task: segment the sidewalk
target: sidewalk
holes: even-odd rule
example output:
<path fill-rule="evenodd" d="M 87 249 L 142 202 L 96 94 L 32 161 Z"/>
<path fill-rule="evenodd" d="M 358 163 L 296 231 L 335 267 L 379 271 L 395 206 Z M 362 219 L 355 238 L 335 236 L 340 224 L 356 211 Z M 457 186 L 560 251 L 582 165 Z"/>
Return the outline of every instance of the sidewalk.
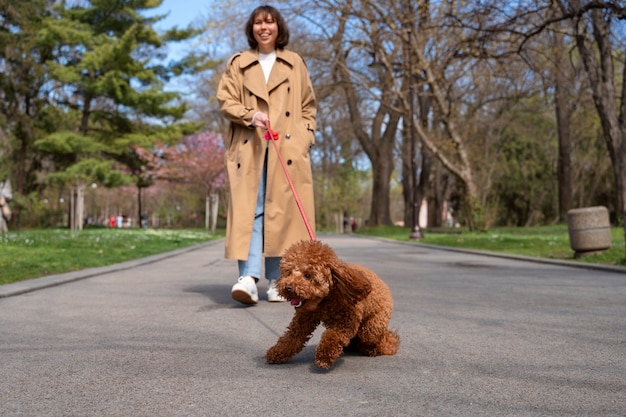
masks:
<path fill-rule="evenodd" d="M 238 305 L 230 299 L 230 289 L 236 278 L 236 263 L 223 259 L 223 242 L 215 242 L 187 250 L 92 271 L 88 280 L 76 275 L 43 278 L 26 284 L 1 286 L 0 305 L 0 415 L 5 416 L 518 416 L 626 416 L 626 274 L 444 250 L 438 248 L 341 235 L 318 237 L 333 247 L 344 260 L 372 267 L 389 285 L 396 301 L 392 325 L 401 334 L 402 344 L 397 356 L 369 358 L 347 353 L 327 372 L 312 365 L 319 330 L 306 348 L 287 365 L 266 365 L 262 356 L 284 330 L 294 310 L 286 303 L 261 302 L 252 308 Z M 261 298 L 265 295 L 266 283 L 259 284 Z M 30 292 L 38 284 L 47 288 Z"/>

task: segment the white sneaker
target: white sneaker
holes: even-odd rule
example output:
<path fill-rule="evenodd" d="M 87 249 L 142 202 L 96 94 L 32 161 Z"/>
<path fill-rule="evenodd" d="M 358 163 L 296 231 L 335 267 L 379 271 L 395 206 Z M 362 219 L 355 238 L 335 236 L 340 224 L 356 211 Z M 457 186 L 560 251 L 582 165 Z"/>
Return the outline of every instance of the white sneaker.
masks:
<path fill-rule="evenodd" d="M 267 300 L 270 302 L 282 302 L 287 301 L 286 299 L 279 294 L 277 289 L 276 286 L 276 280 L 270 280 L 270 284 L 268 289 L 267 292 Z"/>
<path fill-rule="evenodd" d="M 238 282 L 232 287 L 231 294 L 232 298 L 237 301 L 241 303 L 250 305 L 257 304 L 258 300 L 258 294 L 257 290 L 256 281 L 253 277 L 249 276 L 243 276 L 238 278 Z"/>

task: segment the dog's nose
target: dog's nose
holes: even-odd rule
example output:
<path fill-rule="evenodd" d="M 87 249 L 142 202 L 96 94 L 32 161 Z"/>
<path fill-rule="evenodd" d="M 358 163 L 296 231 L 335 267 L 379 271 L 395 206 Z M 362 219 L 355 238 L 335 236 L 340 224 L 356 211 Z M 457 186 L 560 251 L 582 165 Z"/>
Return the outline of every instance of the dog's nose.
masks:
<path fill-rule="evenodd" d="M 288 293 L 292 292 L 292 286 L 289 285 L 285 287 L 285 289 Z"/>

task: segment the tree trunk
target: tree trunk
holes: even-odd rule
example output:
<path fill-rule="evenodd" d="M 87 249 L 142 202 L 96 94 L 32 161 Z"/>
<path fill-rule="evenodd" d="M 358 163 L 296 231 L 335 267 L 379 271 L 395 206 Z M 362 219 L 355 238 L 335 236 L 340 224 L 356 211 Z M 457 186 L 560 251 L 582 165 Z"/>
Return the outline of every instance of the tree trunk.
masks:
<path fill-rule="evenodd" d="M 432 165 L 433 159 L 430 152 L 424 147 L 422 147 L 421 152 L 421 168 L 420 172 L 419 181 L 416 190 L 416 200 L 418 204 L 418 220 L 421 212 L 422 201 L 428 198 L 429 192 L 432 188 L 430 181 L 431 174 L 432 170 Z M 437 224 L 432 224 L 433 226 L 437 226 Z M 430 222 L 427 223 L 430 225 Z"/>
<path fill-rule="evenodd" d="M 381 100 L 371 122 L 371 129 L 365 130 L 364 126 L 368 125 L 364 120 L 360 106 L 361 100 L 357 90 L 351 79 L 351 74 L 346 58 L 348 54 L 341 42 L 346 29 L 346 20 L 342 18 L 332 42 L 334 46 L 333 54 L 336 60 L 334 71 L 345 94 L 351 121 L 352 131 L 368 156 L 372 165 L 373 179 L 372 201 L 369 222 L 370 226 L 387 225 L 392 225 L 390 213 L 390 181 L 394 166 L 394 148 L 396 141 L 396 134 L 401 114 L 396 110 L 398 101 L 389 106 L 394 100 L 392 93 L 383 89 Z M 347 4 L 342 13 L 349 13 L 351 5 Z"/>
<path fill-rule="evenodd" d="M 433 177 L 432 196 L 433 196 L 431 204 L 429 204 L 429 221 L 433 227 L 440 227 L 443 225 L 442 220 L 442 214 L 447 201 L 449 197 L 449 183 L 444 172 L 444 168 L 438 163 L 435 169 Z"/>
<path fill-rule="evenodd" d="M 615 51 L 611 39 L 610 23 L 611 15 L 601 10 L 593 10 L 589 12 L 590 19 L 573 20 L 576 32 L 576 44 L 583 61 L 590 83 L 594 100 L 599 116 L 607 147 L 612 163 L 617 189 L 617 213 L 623 223 L 624 235 L 626 239 L 626 213 L 625 209 L 626 193 L 626 83 L 622 82 L 622 89 L 619 95 L 616 85 L 613 56 Z M 570 0 L 569 4 L 573 10 L 581 10 L 581 2 L 577 0 Z M 622 80 L 626 79 L 626 66 L 623 66 Z M 563 0 L 560 5 L 566 12 L 568 8 Z M 591 30 L 592 39 L 587 35 Z"/>
<path fill-rule="evenodd" d="M 77 187 L 76 204 L 76 216 L 75 221 L 74 230 L 82 230 L 84 222 L 85 196 L 85 185 L 80 183 Z"/>
<path fill-rule="evenodd" d="M 421 165 L 419 181 L 416 187 L 417 214 L 417 218 L 419 219 L 422 205 L 421 203 L 428 195 L 430 187 L 430 181 L 433 159 L 432 154 L 426 146 L 421 146 Z M 422 85 L 418 91 L 417 103 L 419 104 L 419 122 L 423 129 L 427 130 L 432 107 L 432 102 L 431 98 L 426 90 L 426 86 Z"/>
<path fill-rule="evenodd" d="M 412 197 L 411 190 L 414 185 L 412 182 L 410 153 L 411 153 L 409 126 L 405 117 L 403 120 L 403 125 L 401 149 L 402 161 L 402 176 L 401 180 L 402 188 L 402 194 L 405 208 L 403 218 L 404 226 L 410 226 L 412 218 Z"/>
<path fill-rule="evenodd" d="M 78 183 L 75 187 L 70 188 L 70 201 L 68 206 L 69 216 L 68 222 L 70 230 L 82 230 L 84 221 L 84 196 L 85 184 Z"/>
<path fill-rule="evenodd" d="M 390 164 L 388 160 L 381 158 L 379 162 L 372 167 L 373 171 L 373 185 L 371 209 L 369 220 L 369 224 L 372 226 L 383 225 L 388 225 L 392 224 L 390 213 L 390 197 L 389 199 L 391 175 L 393 170 L 393 164 Z"/>
<path fill-rule="evenodd" d="M 569 101 L 568 89 L 564 72 L 565 70 L 564 59 L 555 59 L 555 72 L 554 76 L 555 90 L 555 106 L 557 126 L 558 142 L 558 158 L 557 167 L 559 210 L 559 221 L 563 222 L 567 220 L 567 211 L 572 208 L 572 198 L 573 192 L 572 188 L 571 167 L 571 138 L 570 125 L 572 110 Z M 555 50 L 560 51 L 564 50 L 562 35 L 556 33 L 555 46 Z"/>
<path fill-rule="evenodd" d="M 144 187 L 139 187 L 138 185 L 138 191 L 137 196 L 138 202 L 137 200 L 138 213 L 137 211 L 138 217 L 137 216 L 138 221 L 138 227 L 140 228 L 142 227 L 143 211 L 143 191 Z"/>
<path fill-rule="evenodd" d="M 435 143 L 425 129 L 419 124 L 413 124 L 421 141 L 428 149 L 442 164 L 447 169 L 463 183 L 465 194 L 465 206 L 467 225 L 470 230 L 481 230 L 485 228 L 484 211 L 479 197 L 478 188 L 475 181 L 473 168 L 470 161 L 468 148 L 460 131 L 456 126 L 453 113 L 449 113 L 449 103 L 446 97 L 445 89 L 431 67 L 425 54 L 418 48 L 413 48 L 417 55 L 417 59 L 423 66 L 422 70 L 424 82 L 428 84 L 432 99 L 433 105 L 437 110 L 440 120 L 444 127 L 446 136 L 451 140 L 455 149 L 455 158 L 454 162 L 444 154 L 443 150 Z"/>

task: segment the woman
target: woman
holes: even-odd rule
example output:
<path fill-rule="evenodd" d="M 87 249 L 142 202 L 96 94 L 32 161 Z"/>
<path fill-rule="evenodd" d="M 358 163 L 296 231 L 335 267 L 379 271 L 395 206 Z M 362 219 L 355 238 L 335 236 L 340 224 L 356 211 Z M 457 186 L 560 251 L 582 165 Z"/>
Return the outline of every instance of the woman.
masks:
<path fill-rule="evenodd" d="M 244 27 L 250 48 L 230 58 L 218 88 L 217 96 L 223 116 L 230 121 L 229 133 L 225 141 L 226 151 L 225 159 L 230 189 L 225 251 L 226 259 L 238 259 L 239 277 L 231 292 L 233 299 L 244 304 L 257 304 L 258 298 L 257 283 L 260 279 L 264 256 L 265 277 L 269 280 L 267 301 L 285 301 L 277 292 L 273 282 L 280 276 L 279 265 L 282 254 L 291 244 L 310 237 L 273 146 L 264 136 L 269 128 L 280 134 L 277 143 L 302 203 L 311 227 L 315 227 L 312 175 L 309 151 L 314 142 L 314 132 L 316 125 L 316 100 L 305 63 L 299 55 L 286 49 L 289 39 L 289 31 L 280 13 L 274 7 L 265 5 L 255 8 Z"/>

